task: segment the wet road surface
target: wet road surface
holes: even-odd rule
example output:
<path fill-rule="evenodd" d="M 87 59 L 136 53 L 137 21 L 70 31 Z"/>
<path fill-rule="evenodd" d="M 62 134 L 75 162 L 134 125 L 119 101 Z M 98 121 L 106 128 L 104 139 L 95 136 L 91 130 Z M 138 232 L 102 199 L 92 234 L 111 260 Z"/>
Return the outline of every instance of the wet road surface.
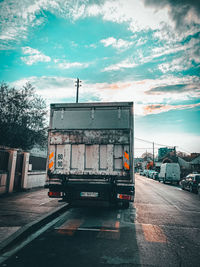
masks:
<path fill-rule="evenodd" d="M 71 207 L 67 213 L 55 224 L 45 232 L 2 264 L 1 266 L 19 267 L 26 266 L 62 266 L 75 267 L 123 266 L 200 266 L 200 201 L 197 195 L 181 190 L 179 187 L 161 183 L 136 174 L 136 195 L 134 204 L 131 205 L 129 209 L 121 209 L 101 207 Z"/>

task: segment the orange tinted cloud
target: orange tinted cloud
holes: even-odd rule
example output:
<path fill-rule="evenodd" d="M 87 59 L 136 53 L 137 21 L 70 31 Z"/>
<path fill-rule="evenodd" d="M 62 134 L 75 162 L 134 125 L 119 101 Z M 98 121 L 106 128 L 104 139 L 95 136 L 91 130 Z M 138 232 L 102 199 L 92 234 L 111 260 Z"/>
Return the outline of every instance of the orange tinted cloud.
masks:
<path fill-rule="evenodd" d="M 200 107 L 200 103 L 196 103 L 198 104 L 182 105 L 172 105 L 156 104 L 148 105 L 143 108 L 144 109 L 144 113 L 145 115 L 150 114 L 154 114 L 158 113 L 165 112 L 172 110 L 190 109 L 192 108 L 199 107 Z"/>
<path fill-rule="evenodd" d="M 101 85 L 99 89 L 112 90 L 119 90 L 127 88 L 131 86 L 131 83 L 124 83 L 126 84 L 122 83 L 115 83 L 111 84 L 105 84 Z"/>

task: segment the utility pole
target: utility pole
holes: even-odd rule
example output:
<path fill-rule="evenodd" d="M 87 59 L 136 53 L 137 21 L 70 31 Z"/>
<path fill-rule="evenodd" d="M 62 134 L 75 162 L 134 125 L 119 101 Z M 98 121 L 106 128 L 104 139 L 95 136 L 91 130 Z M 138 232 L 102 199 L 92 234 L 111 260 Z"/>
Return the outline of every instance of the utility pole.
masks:
<path fill-rule="evenodd" d="M 174 155 L 176 158 L 176 146 L 174 146 Z"/>
<path fill-rule="evenodd" d="M 153 169 L 154 167 L 154 141 L 153 143 Z"/>
<path fill-rule="evenodd" d="M 78 77 L 75 83 L 76 89 L 77 87 L 76 98 L 76 103 L 78 103 L 79 91 L 79 87 L 82 85 L 80 84 L 81 82 Z"/>

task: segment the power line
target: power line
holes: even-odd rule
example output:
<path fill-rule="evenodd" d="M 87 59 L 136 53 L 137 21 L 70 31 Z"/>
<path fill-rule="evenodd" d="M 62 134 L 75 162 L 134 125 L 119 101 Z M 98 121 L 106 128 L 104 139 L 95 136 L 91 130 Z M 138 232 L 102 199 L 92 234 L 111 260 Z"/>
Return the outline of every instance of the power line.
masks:
<path fill-rule="evenodd" d="M 187 153 L 192 153 L 183 148 L 176 146 L 172 146 L 160 144 L 152 142 L 153 141 L 146 140 L 139 138 L 136 137 L 134 138 L 140 141 L 152 144 L 154 143 L 154 146 L 160 146 L 165 147 L 172 148 L 176 147 L 177 149 L 177 147 L 181 150 Z M 151 148 L 134 148 L 137 149 L 153 149 Z"/>
<path fill-rule="evenodd" d="M 153 144 L 154 143 L 154 145 L 158 146 L 169 147 L 175 147 L 173 146 L 165 145 L 156 143 L 151 141 L 146 140 L 139 138 L 136 137 L 134 138 L 140 141 L 143 141 L 144 142 Z"/>
<path fill-rule="evenodd" d="M 152 149 L 152 147 L 147 147 L 149 148 L 134 148 L 137 149 Z"/>

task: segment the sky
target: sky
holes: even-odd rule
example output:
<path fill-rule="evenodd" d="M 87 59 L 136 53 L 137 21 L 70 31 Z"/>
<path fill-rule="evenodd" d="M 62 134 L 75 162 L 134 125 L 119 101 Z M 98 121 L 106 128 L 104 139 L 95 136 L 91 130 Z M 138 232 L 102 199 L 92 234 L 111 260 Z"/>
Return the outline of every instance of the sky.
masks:
<path fill-rule="evenodd" d="M 82 81 L 79 97 L 79 102 L 93 102 L 134 101 L 135 127 L 135 156 L 140 156 L 144 151 L 152 152 L 152 142 L 155 142 L 155 150 L 162 146 L 176 146 L 178 151 L 188 152 L 200 152 L 200 30 L 200 1 L 188 0 L 33 0 L 0 0 L 0 81 L 19 88 L 29 81 L 35 88 L 37 93 L 45 99 L 47 104 L 63 102 L 75 102 L 76 98 L 75 81 L 77 77 Z M 150 141 L 145 142 L 138 139 Z"/>

